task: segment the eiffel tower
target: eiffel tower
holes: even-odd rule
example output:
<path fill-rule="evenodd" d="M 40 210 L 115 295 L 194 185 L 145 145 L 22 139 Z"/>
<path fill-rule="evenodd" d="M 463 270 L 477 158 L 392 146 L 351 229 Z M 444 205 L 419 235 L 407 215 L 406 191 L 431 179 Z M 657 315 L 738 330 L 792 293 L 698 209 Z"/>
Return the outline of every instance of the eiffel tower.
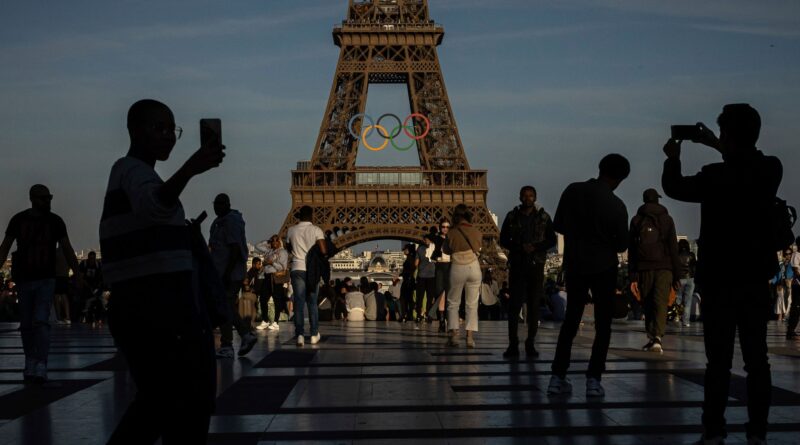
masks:
<path fill-rule="evenodd" d="M 495 252 L 499 231 L 486 205 L 488 189 L 486 170 L 472 170 L 467 161 L 447 94 L 437 52 L 444 35 L 444 28 L 430 19 L 427 0 L 349 0 L 347 19 L 333 29 L 333 41 L 341 49 L 327 106 L 311 160 L 298 162 L 297 169 L 292 171 L 292 207 L 281 229 L 282 237 L 296 221 L 295 213 L 305 204 L 314 208 L 314 224 L 329 232 L 340 249 L 377 239 L 396 239 L 418 242 L 460 203 L 466 204 L 473 212 L 473 224 L 484 234 L 484 251 Z M 360 140 L 357 136 L 379 130 L 384 137 L 394 130 L 388 125 L 382 130 L 379 122 L 364 117 L 369 84 L 407 84 L 411 114 L 393 134 L 402 130 L 416 141 L 420 165 L 408 167 L 355 167 Z"/>

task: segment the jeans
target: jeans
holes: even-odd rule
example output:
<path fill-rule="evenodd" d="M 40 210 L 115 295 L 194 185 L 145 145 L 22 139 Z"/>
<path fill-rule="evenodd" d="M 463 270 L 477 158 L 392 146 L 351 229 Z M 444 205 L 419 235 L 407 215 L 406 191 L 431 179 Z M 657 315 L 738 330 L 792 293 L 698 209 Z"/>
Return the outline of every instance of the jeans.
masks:
<path fill-rule="evenodd" d="M 25 358 L 34 359 L 39 362 L 47 363 L 50 340 L 50 311 L 53 303 L 55 288 L 55 279 L 45 279 L 20 283 L 17 285 L 18 293 L 20 320 L 20 328 Z"/>
<path fill-rule="evenodd" d="M 682 319 L 683 323 L 687 323 L 691 321 L 691 318 L 693 306 L 693 296 L 695 287 L 694 278 L 690 277 L 691 278 L 685 278 L 680 280 L 681 287 L 679 291 L 679 295 L 681 299 L 681 302 L 684 306 L 684 310 Z"/>
<path fill-rule="evenodd" d="M 400 315 L 403 320 L 413 320 L 414 303 L 413 299 L 416 285 L 414 277 L 404 277 L 401 283 L 401 290 L 399 302 L 400 304 Z"/>
<path fill-rule="evenodd" d="M 540 306 L 544 291 L 543 285 L 544 277 L 544 263 L 526 266 L 521 264 L 516 266 L 512 264 L 509 277 L 511 298 L 509 307 L 508 326 L 509 345 L 513 348 L 517 348 L 519 316 L 523 304 L 527 304 L 527 338 L 526 342 L 532 345 L 537 334 L 540 315 Z"/>
<path fill-rule="evenodd" d="M 599 380 L 604 371 L 611 335 L 611 324 L 613 316 L 613 301 L 617 278 L 617 267 L 615 266 L 604 272 L 589 274 L 580 274 L 571 271 L 567 273 L 566 282 L 568 295 L 565 320 L 562 324 L 558 339 L 555 357 L 551 367 L 553 374 L 559 377 L 564 378 L 569 367 L 573 342 L 578 330 L 585 306 L 589 301 L 589 291 L 591 290 L 594 305 L 595 335 L 592 351 L 586 376 L 595 378 Z"/>
<path fill-rule="evenodd" d="M 226 282 L 226 296 L 232 312 L 232 320 L 220 326 L 220 332 L 221 336 L 220 341 L 221 347 L 232 347 L 233 341 L 233 328 L 235 327 L 240 337 L 243 337 L 251 332 L 251 326 L 242 319 L 239 313 L 238 306 L 239 292 L 242 286 L 242 282 L 234 280 Z"/>
<path fill-rule="evenodd" d="M 771 311 L 769 284 L 763 280 L 737 276 L 737 280 L 728 280 L 720 285 L 703 285 L 702 309 L 704 325 L 704 339 L 707 362 L 704 387 L 705 393 L 702 420 L 706 437 L 726 437 L 725 411 L 727 403 L 736 332 L 738 327 L 742 357 L 745 364 L 749 421 L 746 425 L 747 436 L 765 437 L 772 390 L 770 369 L 767 353 L 767 324 Z"/>
<path fill-rule="evenodd" d="M 296 270 L 290 272 L 290 276 L 294 295 L 294 313 L 295 332 L 296 336 L 304 336 L 304 312 L 306 305 L 309 312 L 309 318 L 311 333 L 311 337 L 318 334 L 319 315 L 318 312 L 318 283 L 310 285 L 306 281 L 306 271 Z"/>
<path fill-rule="evenodd" d="M 667 309 L 672 283 L 672 271 L 668 270 L 646 270 L 639 272 L 639 289 L 641 293 L 642 303 L 644 307 L 646 331 L 649 339 L 663 339 L 666 329 Z"/>
<path fill-rule="evenodd" d="M 482 279 L 482 275 L 479 263 L 477 260 L 465 265 L 453 263 L 450 268 L 450 287 L 447 292 L 447 303 L 448 323 L 449 329 L 454 330 L 458 329 L 459 323 L 459 309 L 462 293 L 466 288 L 465 305 L 465 313 L 466 325 L 465 329 L 468 331 L 478 331 L 478 306 L 479 292 Z"/>
<path fill-rule="evenodd" d="M 214 354 L 214 340 L 205 307 L 194 294 L 191 271 L 147 276 L 112 285 L 112 293 L 109 305 L 109 326 L 120 353 L 126 358 L 131 376 L 137 387 L 135 398 L 126 411 L 108 442 L 109 444 L 154 443 L 161 436 L 163 444 L 205 443 L 216 394 L 216 360 Z M 114 379 L 125 379 L 125 374 L 119 374 Z"/>

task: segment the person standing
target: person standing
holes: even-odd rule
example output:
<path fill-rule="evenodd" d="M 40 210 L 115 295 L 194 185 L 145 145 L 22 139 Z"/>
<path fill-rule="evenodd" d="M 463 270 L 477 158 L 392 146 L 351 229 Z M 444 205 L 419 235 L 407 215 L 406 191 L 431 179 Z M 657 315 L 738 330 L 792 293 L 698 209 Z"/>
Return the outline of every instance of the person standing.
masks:
<path fill-rule="evenodd" d="M 438 332 L 442 333 L 446 332 L 446 319 L 445 315 L 446 299 L 446 293 L 450 286 L 449 280 L 450 274 L 451 260 L 450 255 L 443 252 L 442 248 L 448 236 L 451 226 L 450 220 L 446 218 L 442 218 L 439 223 L 438 232 L 434 237 L 435 249 L 431 259 L 435 262 L 435 279 L 436 285 L 435 292 L 438 297 L 434 302 L 437 306 L 437 312 L 439 320 L 439 325 Z"/>
<path fill-rule="evenodd" d="M 696 268 L 696 256 L 691 250 L 689 242 L 685 239 L 678 240 L 678 255 L 680 268 L 679 273 L 680 285 L 678 291 L 679 296 L 681 299 L 681 304 L 684 306 L 682 318 L 682 323 L 683 327 L 689 327 L 693 311 L 693 298 L 695 286 L 694 280 Z"/>
<path fill-rule="evenodd" d="M 680 266 L 676 232 L 674 222 L 665 207 L 658 202 L 661 197 L 655 189 L 650 188 L 643 192 L 643 204 L 631 220 L 628 262 L 629 279 L 633 283 L 637 283 L 645 313 L 645 322 L 648 341 L 643 350 L 659 353 L 663 352 L 662 341 L 666 329 L 667 309 L 670 291 L 673 286 L 677 289 Z"/>
<path fill-rule="evenodd" d="M 544 269 L 547 251 L 556 245 L 556 236 L 550 216 L 537 202 L 537 192 L 533 186 L 528 185 L 521 188 L 519 195 L 520 205 L 508 213 L 503 223 L 500 235 L 500 245 L 509 250 L 508 268 L 511 294 L 508 318 L 508 326 L 509 346 L 503 354 L 505 358 L 519 358 L 518 339 L 519 315 L 523 305 L 527 303 L 527 327 L 528 333 L 525 345 L 526 354 L 529 359 L 538 357 L 534 342 L 538 330 L 540 307 L 544 292 Z"/>
<path fill-rule="evenodd" d="M 452 220 L 455 227 L 443 246 L 443 252 L 451 256 L 452 262 L 449 281 L 450 287 L 447 292 L 448 327 L 450 328 L 450 335 L 447 345 L 453 347 L 458 347 L 459 327 L 459 307 L 462 295 L 465 294 L 466 346 L 470 348 L 475 348 L 474 333 L 478 331 L 478 301 L 482 275 L 478 257 L 481 248 L 483 235 L 472 224 L 472 214 L 465 204 L 458 204 L 453 211 Z"/>
<path fill-rule="evenodd" d="M 553 223 L 555 231 L 563 235 L 565 244 L 564 261 L 565 282 L 568 294 L 566 314 L 559 333 L 555 357 L 551 367 L 552 374 L 547 391 L 549 395 L 570 394 L 573 386 L 565 376 L 570 364 L 571 350 L 586 304 L 590 302 L 589 292 L 594 306 L 595 334 L 590 361 L 586 374 L 586 396 L 591 397 L 602 397 L 605 393 L 601 383 L 601 376 L 604 371 L 611 335 L 611 325 L 618 270 L 618 253 L 626 251 L 628 243 L 628 214 L 624 204 L 613 192 L 630 173 L 630 164 L 626 158 L 618 154 L 609 154 L 600 161 L 598 178 L 571 184 L 564 191 L 559 202 Z"/>
<path fill-rule="evenodd" d="M 294 306 L 295 312 L 294 317 L 296 340 L 296 345 L 300 347 L 304 346 L 304 310 L 307 306 L 309 313 L 309 320 L 311 332 L 310 344 L 317 344 L 321 338 L 318 323 L 318 307 L 317 300 L 319 283 L 307 282 L 307 273 L 306 258 L 310 249 L 316 244 L 323 255 L 327 255 L 327 246 L 324 232 L 312 223 L 314 210 L 309 206 L 302 206 L 296 216 L 300 220 L 297 224 L 289 228 L 287 235 L 290 250 L 292 254 L 291 271 L 290 275 L 294 296 Z"/>
<path fill-rule="evenodd" d="M 406 257 L 402 265 L 401 276 L 400 302 L 401 322 L 413 321 L 414 302 L 413 297 L 415 291 L 416 251 L 415 245 L 409 243 L 404 246 L 403 252 Z"/>
<path fill-rule="evenodd" d="M 227 298 L 233 316 L 231 321 L 224 324 L 220 327 L 220 348 L 216 354 L 218 358 L 233 358 L 234 354 L 233 346 L 233 332 L 234 326 L 241 339 L 238 355 L 243 356 L 250 352 L 257 341 L 257 337 L 253 334 L 251 325 L 242 319 L 238 310 L 238 299 L 245 276 L 248 251 L 245 234 L 245 222 L 240 212 L 231 208 L 230 198 L 227 194 L 221 193 L 215 197 L 213 204 L 215 213 L 217 217 L 211 225 L 209 243 L 211 257 L 218 272 L 225 286 Z"/>
<path fill-rule="evenodd" d="M 424 321 L 427 316 L 429 307 L 435 303 L 436 295 L 436 286 L 435 271 L 436 263 L 431 259 L 435 250 L 434 235 L 426 233 L 423 237 L 423 244 L 418 247 L 416 261 L 417 274 L 416 279 L 416 309 L 417 315 L 416 320 L 418 323 Z M 430 318 L 427 322 L 431 322 Z"/>
<path fill-rule="evenodd" d="M 757 111 L 748 104 L 730 104 L 724 106 L 717 120 L 720 130 L 719 140 L 706 126 L 698 125 L 699 133 L 693 141 L 712 147 L 722 154 L 723 162 L 706 165 L 695 176 L 682 175 L 681 140 L 669 139 L 663 149 L 666 156 L 662 176 L 662 186 L 666 195 L 680 201 L 700 203 L 701 220 L 697 272 L 697 281 L 702 290 L 702 310 L 705 348 L 707 359 L 702 420 L 704 431 L 700 444 L 722 444 L 726 435 L 725 409 L 727 404 L 734 347 L 737 328 L 747 377 L 748 408 L 749 422 L 745 425 L 748 444 L 765 444 L 772 386 L 767 351 L 767 324 L 771 311 L 769 280 L 777 270 L 772 224 L 767 216 L 775 202 L 783 171 L 779 158 L 764 155 L 756 146 L 762 122 Z M 746 251 L 748 261 L 734 261 Z M 745 204 L 748 217 L 741 215 Z"/>
<path fill-rule="evenodd" d="M 167 160 L 182 130 L 176 126 L 172 112 L 164 103 L 145 99 L 132 105 L 128 113 L 127 126 L 131 142 L 127 155 L 115 162 L 111 170 L 100 225 L 100 235 L 104 280 L 111 288 L 109 327 L 119 350 L 125 358 L 137 389 L 135 398 L 126 411 L 109 440 L 108 444 L 153 443 L 160 437 L 163 444 L 205 443 L 216 396 L 216 363 L 214 357 L 214 342 L 208 308 L 198 302 L 197 288 L 193 274 L 192 234 L 179 198 L 191 179 L 221 164 L 225 147 L 218 143 L 201 146 L 165 183 L 154 169 L 157 162 Z"/>
<path fill-rule="evenodd" d="M 786 339 L 789 340 L 797 339 L 798 335 L 796 329 L 800 320 L 800 237 L 798 237 L 795 243 L 798 249 L 792 254 L 790 263 L 793 273 L 793 278 L 791 286 L 791 300 L 788 315 Z"/>
<path fill-rule="evenodd" d="M 78 261 L 70 242 L 64 221 L 51 210 L 52 195 L 47 187 L 38 183 L 30 188 L 29 193 L 31 208 L 18 213 L 11 218 L 0 246 L 0 261 L 5 262 L 12 245 L 16 241 L 17 249 L 12 256 L 12 278 L 16 285 L 18 296 L 20 319 L 20 326 L 25 362 L 23 373 L 24 382 L 44 383 L 47 381 L 47 368 L 50 343 L 50 311 L 53 306 L 56 282 L 56 261 L 60 251 L 75 275 L 79 273 Z"/>
<path fill-rule="evenodd" d="M 276 275 L 280 273 L 288 273 L 289 261 L 287 250 L 283 246 L 280 238 L 276 233 L 269 239 L 270 249 L 266 254 L 264 258 L 264 265 L 263 270 L 266 301 L 271 297 L 273 301 L 274 309 L 274 318 L 268 322 L 267 329 L 276 331 L 280 329 L 278 323 L 281 313 L 286 312 L 288 317 L 288 309 L 286 299 L 285 291 L 282 280 L 278 280 Z"/>

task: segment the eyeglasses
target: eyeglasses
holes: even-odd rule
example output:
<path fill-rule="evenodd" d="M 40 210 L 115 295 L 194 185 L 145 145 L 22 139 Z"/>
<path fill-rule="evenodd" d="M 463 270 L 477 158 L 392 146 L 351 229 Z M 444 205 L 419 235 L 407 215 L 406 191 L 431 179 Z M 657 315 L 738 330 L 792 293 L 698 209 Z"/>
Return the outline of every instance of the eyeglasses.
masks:
<path fill-rule="evenodd" d="M 182 127 L 176 126 L 172 129 L 155 125 L 151 128 L 158 132 L 163 136 L 166 136 L 170 134 L 170 132 L 174 132 L 175 136 L 176 136 L 176 140 L 181 138 L 183 131 Z"/>
<path fill-rule="evenodd" d="M 443 225 L 439 227 L 441 227 L 441 229 L 449 229 L 450 227 L 450 225 Z"/>

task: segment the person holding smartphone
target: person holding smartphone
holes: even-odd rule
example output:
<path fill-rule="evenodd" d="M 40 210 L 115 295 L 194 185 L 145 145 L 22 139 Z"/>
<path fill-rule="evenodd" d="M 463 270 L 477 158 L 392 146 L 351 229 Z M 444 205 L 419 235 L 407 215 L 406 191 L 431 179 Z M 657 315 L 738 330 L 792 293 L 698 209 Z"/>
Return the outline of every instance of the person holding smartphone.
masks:
<path fill-rule="evenodd" d="M 205 443 L 216 392 L 216 363 L 212 330 L 208 317 L 194 292 L 191 236 L 180 197 L 191 179 L 220 165 L 225 155 L 221 143 L 202 145 L 168 180 L 163 181 L 155 169 L 156 163 L 167 160 L 183 130 L 176 126 L 172 111 L 161 102 L 145 98 L 130 107 L 127 118 L 130 147 L 126 155 L 115 162 L 111 169 L 100 225 L 100 239 L 105 281 L 111 288 L 109 325 L 119 351 L 125 357 L 138 392 L 107 443 L 153 443 L 160 438 L 164 444 L 187 443 Z"/>

